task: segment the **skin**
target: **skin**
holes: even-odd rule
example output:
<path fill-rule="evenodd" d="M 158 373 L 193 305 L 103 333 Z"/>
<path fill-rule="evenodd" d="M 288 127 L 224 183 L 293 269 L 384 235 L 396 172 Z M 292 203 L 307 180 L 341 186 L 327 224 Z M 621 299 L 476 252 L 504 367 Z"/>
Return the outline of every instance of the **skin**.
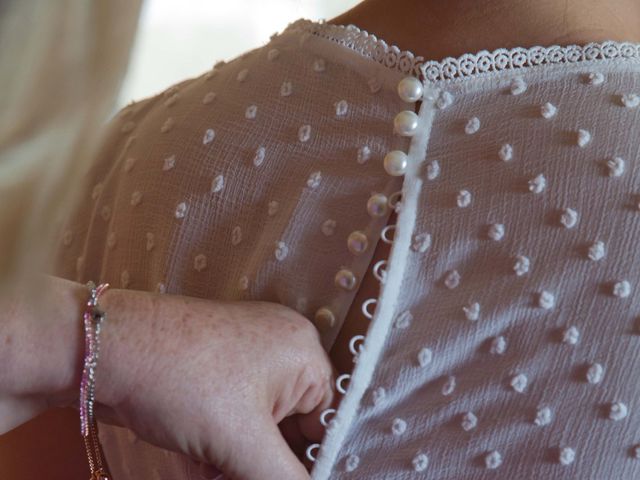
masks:
<path fill-rule="evenodd" d="M 359 4 L 351 10 L 331 20 L 335 24 L 353 24 L 403 49 L 409 50 L 428 59 L 440 60 L 446 57 L 502 48 L 541 46 L 556 44 L 584 44 L 589 42 L 610 40 L 640 42 L 640 2 L 634 0 L 500 0 L 369 0 Z"/>
<path fill-rule="evenodd" d="M 99 414 L 102 419 L 129 426 L 147 441 L 217 464 L 237 479 L 307 478 L 275 426 L 287 414 L 297 412 L 279 424 L 285 438 L 298 455 L 306 439 L 318 439 L 317 412 L 331 401 L 332 393 L 326 380 L 332 371 L 307 320 L 286 308 L 260 302 L 215 302 L 167 296 L 162 300 L 152 293 L 115 291 L 106 294 L 103 303 L 109 314 L 109 328 L 105 328 L 98 386 Z M 74 409 L 53 410 L 49 407 L 67 405 L 75 399 L 80 369 L 80 308 L 85 292 L 78 284 L 52 279 L 47 291 L 51 293 L 45 317 L 15 300 L 4 308 L 0 333 L 0 432 L 8 431 L 41 412 L 48 411 L 0 438 L 0 478 L 23 480 L 38 478 L 77 480 L 88 478 L 77 428 L 77 413 Z M 368 0 L 330 22 L 338 24 L 354 24 L 387 41 L 431 60 L 489 49 L 613 40 L 640 42 L 640 3 L 635 0 L 449 0 Z M 369 270 L 363 279 L 330 357 L 339 373 L 351 371 L 353 364 L 347 343 L 354 334 L 365 333 L 368 322 L 360 312 L 361 301 L 378 295 L 378 283 Z M 389 246 L 379 241 L 371 265 L 389 255 Z M 215 398 L 217 402 L 191 402 L 195 390 L 199 399 Z M 252 435 L 245 435 L 250 419 L 256 419 Z M 203 433 L 202 425 L 216 425 Z M 254 435 L 260 442 L 246 440 Z M 224 368 L 204 367 L 224 364 Z M 284 342 L 282 332 L 289 332 Z"/>
<path fill-rule="evenodd" d="M 320 344 L 318 332 L 308 320 L 295 311 L 279 304 L 266 302 L 226 302 L 115 289 L 106 291 L 99 304 L 109 313 L 101 337 L 101 348 L 96 396 L 98 418 L 105 422 L 127 427 L 143 440 L 166 449 L 186 454 L 195 460 L 217 466 L 230 479 L 290 478 L 297 480 L 308 479 L 308 472 L 292 451 L 323 436 L 317 415 L 331 404 L 333 396 L 333 372 L 327 355 Z M 40 304 L 34 304 L 31 293 L 5 302 L 0 330 L 0 364 L 10 366 L 0 370 L 0 432 L 6 432 L 51 407 L 69 407 L 76 401 L 84 348 L 80 319 L 87 292 L 83 285 L 56 278 L 46 278 L 35 291 L 42 292 Z M 278 426 L 286 417 L 285 428 L 282 433 Z M 62 478 L 48 470 L 47 478 Z M 31 468 L 25 461 L 20 475 Z M 73 430 L 78 434 L 77 413 Z M 42 461 L 43 450 L 35 458 Z M 87 463 L 81 456 L 76 463 Z"/>

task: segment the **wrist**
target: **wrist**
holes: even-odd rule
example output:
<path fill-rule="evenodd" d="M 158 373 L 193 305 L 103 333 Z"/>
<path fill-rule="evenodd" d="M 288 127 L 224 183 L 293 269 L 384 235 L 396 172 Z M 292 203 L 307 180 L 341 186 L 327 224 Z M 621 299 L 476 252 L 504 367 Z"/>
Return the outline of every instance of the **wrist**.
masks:
<path fill-rule="evenodd" d="M 148 293 L 122 289 L 107 289 L 97 302 L 106 315 L 101 328 L 99 357 L 96 369 L 95 394 L 95 402 L 107 407 L 115 408 L 120 404 L 127 401 L 135 385 L 139 367 L 136 361 L 144 354 L 144 339 L 139 337 L 140 329 L 136 327 L 152 316 L 154 304 L 153 295 Z"/>
<path fill-rule="evenodd" d="M 40 341 L 40 348 L 34 352 L 34 356 L 40 360 L 39 372 L 41 377 L 40 386 L 41 394 L 45 396 L 49 405 L 63 407 L 70 406 L 77 403 L 79 395 L 79 388 L 83 364 L 84 346 L 84 337 L 83 314 L 90 293 L 85 285 L 56 278 L 52 280 L 54 287 L 48 291 L 48 300 L 45 304 L 45 309 L 36 316 L 34 324 L 35 328 L 41 327 L 43 337 Z M 48 354 L 42 351 L 49 348 Z"/>
<path fill-rule="evenodd" d="M 0 393 L 6 397 L 39 399 L 43 404 L 54 406 L 69 406 L 78 398 L 77 389 L 79 383 L 83 349 L 83 337 L 81 317 L 88 293 L 84 285 L 53 277 L 44 277 L 22 289 L 9 302 L 8 314 L 0 326 L 1 356 L 2 364 L 7 366 L 0 375 Z"/>

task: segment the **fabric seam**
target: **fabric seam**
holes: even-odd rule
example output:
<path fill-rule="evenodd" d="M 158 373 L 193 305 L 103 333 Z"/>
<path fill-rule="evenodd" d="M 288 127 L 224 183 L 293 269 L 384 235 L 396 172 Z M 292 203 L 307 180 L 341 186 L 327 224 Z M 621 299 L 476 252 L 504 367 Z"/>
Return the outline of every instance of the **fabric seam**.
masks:
<path fill-rule="evenodd" d="M 296 31 L 315 36 L 337 43 L 393 70 L 423 78 L 424 83 L 435 83 L 439 82 L 452 83 L 471 78 L 476 78 L 494 73 L 508 71 L 516 71 L 544 65 L 581 64 L 610 60 L 623 60 L 640 63 L 640 43 L 611 41 L 593 42 L 581 44 L 504 48 L 500 48 L 493 51 L 483 50 L 473 53 L 466 53 L 457 57 L 448 57 L 439 61 L 425 59 L 408 50 L 401 50 L 397 46 L 388 44 L 383 40 L 354 25 L 338 25 L 312 21 L 307 19 L 301 19 L 289 25 L 285 31 Z"/>
<path fill-rule="evenodd" d="M 325 436 L 312 472 L 312 480 L 325 480 L 329 478 L 335 466 L 338 454 L 376 369 L 387 337 L 395 317 L 398 297 L 398 290 L 401 286 L 410 252 L 410 245 L 415 225 L 418 199 L 422 186 L 422 180 L 419 174 L 420 168 L 426 157 L 427 148 L 435 115 L 435 101 L 440 90 L 431 86 L 424 93 L 422 105 L 419 112 L 421 131 L 413 137 L 409 149 L 409 164 L 402 187 L 402 207 L 397 220 L 397 225 L 390 255 L 385 283 L 381 285 L 381 290 L 374 316 L 368 329 L 363 347 L 351 377 L 348 389 Z"/>

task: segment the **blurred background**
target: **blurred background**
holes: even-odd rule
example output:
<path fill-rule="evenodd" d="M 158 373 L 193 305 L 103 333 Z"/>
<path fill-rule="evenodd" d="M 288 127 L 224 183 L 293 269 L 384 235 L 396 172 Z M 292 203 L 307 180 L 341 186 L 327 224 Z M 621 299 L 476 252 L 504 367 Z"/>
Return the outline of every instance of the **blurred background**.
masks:
<path fill-rule="evenodd" d="M 118 107 L 154 94 L 181 80 L 198 75 L 211 68 L 216 61 L 229 59 L 267 42 L 272 34 L 281 31 L 291 22 L 299 18 L 307 18 L 312 20 L 329 19 L 353 7 L 361 0 L 190 0 L 186 1 L 166 0 L 145 0 L 130 66 L 118 103 Z"/>

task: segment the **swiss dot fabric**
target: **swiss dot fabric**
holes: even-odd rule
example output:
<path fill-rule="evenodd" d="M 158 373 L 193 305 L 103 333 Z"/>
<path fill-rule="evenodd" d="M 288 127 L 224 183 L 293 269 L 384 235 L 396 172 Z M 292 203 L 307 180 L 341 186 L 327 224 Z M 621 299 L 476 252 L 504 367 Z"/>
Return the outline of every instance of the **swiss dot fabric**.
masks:
<path fill-rule="evenodd" d="M 370 215 L 366 204 L 373 194 L 402 195 L 393 246 L 369 332 L 361 345 L 354 374 L 340 385 L 347 391 L 317 454 L 313 479 L 572 479 L 579 480 L 632 479 L 640 476 L 640 261 L 637 244 L 640 233 L 640 51 L 638 45 L 609 43 L 578 47 L 518 49 L 432 62 L 394 48 L 357 29 L 298 21 L 265 46 L 123 110 L 113 122 L 101 154 L 90 172 L 86 197 L 61 233 L 60 273 L 72 279 L 106 281 L 118 287 L 223 299 L 258 299 L 285 303 L 318 323 L 314 313 L 323 307 L 322 340 L 330 348 L 358 288 L 343 288 L 363 277 L 391 209 L 379 216 Z M 158 449 L 117 428 L 104 425 L 101 432 L 115 478 L 206 478 L 203 468 L 181 456 Z M 393 132 L 395 114 L 416 107 L 400 100 L 395 87 L 407 74 L 423 80 L 424 97 L 419 106 L 419 126 L 412 139 Z M 390 177 L 381 165 L 385 154 L 395 149 L 409 153 L 405 177 Z M 356 230 L 364 232 L 370 246 L 361 254 L 350 251 L 346 239 Z"/>

